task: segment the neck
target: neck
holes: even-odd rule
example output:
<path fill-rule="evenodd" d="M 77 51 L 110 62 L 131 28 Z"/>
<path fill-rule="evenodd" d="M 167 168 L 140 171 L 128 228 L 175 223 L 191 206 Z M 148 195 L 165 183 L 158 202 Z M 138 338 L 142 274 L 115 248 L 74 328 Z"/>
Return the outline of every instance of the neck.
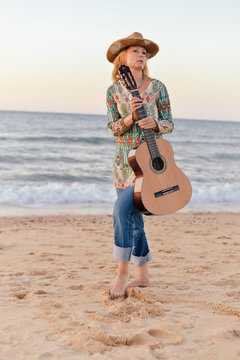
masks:
<path fill-rule="evenodd" d="M 130 69 L 137 84 L 138 85 L 140 84 L 143 79 L 143 74 L 142 70 L 131 69 L 130 67 Z"/>

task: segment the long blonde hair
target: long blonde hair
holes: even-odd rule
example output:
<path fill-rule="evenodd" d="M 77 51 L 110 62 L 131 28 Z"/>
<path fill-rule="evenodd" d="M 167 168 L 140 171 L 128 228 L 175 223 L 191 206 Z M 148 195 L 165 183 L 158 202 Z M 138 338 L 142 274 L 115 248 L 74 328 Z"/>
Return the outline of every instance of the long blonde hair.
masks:
<path fill-rule="evenodd" d="M 118 81 L 119 80 L 118 73 L 118 68 L 122 65 L 126 65 L 125 62 L 125 58 L 127 49 L 125 49 L 121 51 L 113 61 L 114 67 L 112 74 L 112 79 L 114 83 Z M 148 75 L 149 73 L 147 65 L 147 60 L 146 62 L 143 70 L 143 74 Z"/>

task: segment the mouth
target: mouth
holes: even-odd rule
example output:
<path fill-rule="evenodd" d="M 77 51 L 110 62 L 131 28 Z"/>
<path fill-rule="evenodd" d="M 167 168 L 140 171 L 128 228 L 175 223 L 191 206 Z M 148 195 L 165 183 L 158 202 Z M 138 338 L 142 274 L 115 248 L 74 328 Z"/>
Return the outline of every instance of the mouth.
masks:
<path fill-rule="evenodd" d="M 144 62 L 141 60 L 136 61 L 142 63 Z"/>

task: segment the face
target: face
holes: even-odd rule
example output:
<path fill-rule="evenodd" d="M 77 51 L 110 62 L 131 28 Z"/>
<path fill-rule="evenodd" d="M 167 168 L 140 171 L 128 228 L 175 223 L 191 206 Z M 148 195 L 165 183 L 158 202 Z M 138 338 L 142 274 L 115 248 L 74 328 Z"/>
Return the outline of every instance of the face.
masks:
<path fill-rule="evenodd" d="M 126 54 L 125 62 L 126 60 L 126 65 L 130 67 L 130 69 L 141 70 L 143 70 L 146 62 L 147 56 L 147 54 L 146 49 L 140 46 L 131 46 L 127 49 Z"/>

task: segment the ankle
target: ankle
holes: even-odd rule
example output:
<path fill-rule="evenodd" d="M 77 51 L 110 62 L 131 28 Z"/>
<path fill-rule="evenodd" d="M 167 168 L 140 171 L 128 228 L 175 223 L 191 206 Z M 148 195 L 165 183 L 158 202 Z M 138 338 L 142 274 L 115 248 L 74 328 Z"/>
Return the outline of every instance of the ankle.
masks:
<path fill-rule="evenodd" d="M 128 276 L 128 272 L 124 271 L 118 271 L 117 276 L 120 277 L 127 277 Z"/>
<path fill-rule="evenodd" d="M 146 262 L 145 264 L 141 265 L 140 264 L 137 268 L 138 278 L 141 279 L 145 280 L 145 279 L 147 280 L 149 275 L 148 274 L 148 266 Z"/>

